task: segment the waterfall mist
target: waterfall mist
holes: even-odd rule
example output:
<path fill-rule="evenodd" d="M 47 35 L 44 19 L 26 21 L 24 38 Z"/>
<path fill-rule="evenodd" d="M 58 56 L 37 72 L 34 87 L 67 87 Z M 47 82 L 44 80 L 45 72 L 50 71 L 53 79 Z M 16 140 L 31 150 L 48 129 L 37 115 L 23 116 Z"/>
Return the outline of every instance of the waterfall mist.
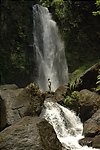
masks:
<path fill-rule="evenodd" d="M 98 150 L 96 149 L 91 147 L 83 146 L 83 148 L 80 144 L 79 146 L 78 140 L 84 137 L 82 135 L 83 128 L 83 124 L 81 122 L 79 117 L 72 111 L 58 104 L 59 103 L 50 102 L 46 100 L 44 103 L 44 107 L 41 112 L 40 117 L 45 118 L 53 127 L 56 133 L 58 138 L 62 144 L 63 146 L 63 150 L 95 150 L 93 149 Z"/>
<path fill-rule="evenodd" d="M 51 14 L 49 12 L 47 8 L 36 4 L 36 5 L 33 6 L 33 47 L 34 51 L 35 59 L 37 74 L 37 80 L 36 82 L 39 87 L 41 91 L 47 91 L 48 89 L 48 78 L 50 78 L 52 83 L 51 90 L 54 91 L 60 86 L 60 85 L 65 84 L 68 82 L 68 68 L 66 60 L 65 53 L 64 44 L 58 32 L 58 29 L 56 25 L 56 22 L 52 20 Z M 33 71 L 33 75 L 34 77 L 34 73 Z"/>

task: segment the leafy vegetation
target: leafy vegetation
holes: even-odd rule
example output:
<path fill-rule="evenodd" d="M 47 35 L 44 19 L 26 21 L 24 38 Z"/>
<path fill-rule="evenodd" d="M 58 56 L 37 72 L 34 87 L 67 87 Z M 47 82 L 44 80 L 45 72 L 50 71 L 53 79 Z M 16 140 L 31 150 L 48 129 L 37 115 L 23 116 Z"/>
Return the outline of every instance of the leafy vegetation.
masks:
<path fill-rule="evenodd" d="M 31 93 L 32 96 L 37 96 L 35 95 L 42 96 L 42 94 L 40 90 L 37 86 L 37 84 L 36 86 L 34 82 L 32 83 L 30 83 L 26 88 L 27 91 Z"/>
<path fill-rule="evenodd" d="M 97 91 L 100 95 L 100 69 L 99 71 L 99 75 L 97 76 L 97 80 L 96 85 L 97 83 L 96 93 Z"/>
<path fill-rule="evenodd" d="M 79 85 L 82 84 L 82 79 L 79 77 L 75 78 L 77 79 L 72 79 L 69 84 L 70 90 L 73 91 L 77 88 L 78 88 Z"/>
<path fill-rule="evenodd" d="M 66 96 L 64 94 L 65 98 L 63 103 L 65 104 L 63 105 L 68 105 L 69 106 L 73 105 L 72 99 L 73 101 L 73 99 L 77 101 L 79 100 L 79 95 L 78 91 L 73 91 L 71 94 Z"/>
<path fill-rule="evenodd" d="M 79 94 L 78 91 L 73 91 L 71 95 L 71 97 L 77 100 L 78 102 L 79 98 Z"/>
<path fill-rule="evenodd" d="M 71 105 L 72 104 L 71 100 L 73 99 L 69 96 L 66 96 L 65 101 L 64 99 L 64 104 L 68 103 L 67 104 L 67 105 Z"/>
<path fill-rule="evenodd" d="M 93 14 L 94 16 L 99 15 L 100 15 L 100 0 L 96 0 L 96 3 L 95 3 L 98 9 L 97 11 L 93 12 Z"/>
<path fill-rule="evenodd" d="M 81 66 L 73 72 L 72 73 L 70 77 L 70 80 L 74 80 L 75 78 L 79 77 L 79 75 L 86 71 L 86 70 L 92 66 L 96 63 L 100 63 L 100 60 L 96 60 L 96 61 L 85 63 L 87 64 L 83 63 L 85 64 Z"/>
<path fill-rule="evenodd" d="M 87 99 L 85 100 L 89 100 L 91 96 L 89 93 L 86 93 L 85 98 Z"/>
<path fill-rule="evenodd" d="M 97 9 L 95 5 L 95 1 L 91 1 L 91 3 L 88 1 L 75 1 L 67 0 L 69 1 L 59 0 L 51 0 L 53 1 L 48 0 L 48 5 L 51 11 L 54 12 L 53 16 L 55 19 L 59 28 L 59 31 L 62 36 L 62 37 L 65 42 L 66 53 L 66 57 L 68 62 L 69 69 L 71 72 L 83 65 L 87 63 L 87 64 L 93 61 L 97 61 L 99 59 L 98 52 L 100 56 L 99 48 L 100 32 L 100 27 L 98 26 L 100 22 L 100 20 L 99 16 L 95 16 L 95 18 L 92 14 L 92 12 Z M 44 5 L 45 0 L 41 0 L 42 4 Z M 46 5 L 47 7 L 47 2 Z"/>
<path fill-rule="evenodd" d="M 83 71 L 87 67 L 91 65 L 92 67 L 92 62 L 94 63 L 98 61 L 100 62 L 100 14 L 100 0 L 94 1 L 80 1 L 75 1 L 67 0 L 69 1 L 59 0 L 36 0 L 32 1 L 28 0 L 13 1 L 6 0 L 1 2 L 1 50 L 0 55 L 1 55 L 0 59 L 1 71 L 2 84 L 7 83 L 17 83 L 22 86 L 30 82 L 30 75 L 34 66 L 32 66 L 32 61 L 29 56 L 30 54 L 31 48 L 29 47 L 30 43 L 31 36 L 32 30 L 32 5 L 37 3 L 44 6 L 48 7 L 48 8 L 52 14 L 53 18 L 57 23 L 61 36 L 65 43 L 65 51 L 69 69 L 69 72 L 77 71 L 73 73 L 73 78 L 79 73 Z M 21 82 L 23 78 L 23 83 Z M 73 86 L 75 86 L 73 82 Z"/>

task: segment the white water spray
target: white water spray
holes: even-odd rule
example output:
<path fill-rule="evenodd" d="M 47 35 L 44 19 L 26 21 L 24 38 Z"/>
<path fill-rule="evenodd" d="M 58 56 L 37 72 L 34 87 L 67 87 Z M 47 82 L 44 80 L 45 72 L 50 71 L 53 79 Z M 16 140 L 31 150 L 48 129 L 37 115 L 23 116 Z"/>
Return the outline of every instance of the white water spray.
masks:
<path fill-rule="evenodd" d="M 33 44 L 34 50 L 36 54 L 36 59 L 38 75 L 37 78 L 37 83 L 41 91 L 45 91 L 48 90 L 48 78 L 50 78 L 52 83 L 52 85 L 51 87 L 52 91 L 55 91 L 60 85 L 65 84 L 68 82 L 68 70 L 65 54 L 64 44 L 60 37 L 60 36 L 58 33 L 58 29 L 54 20 L 53 22 L 51 15 L 46 7 L 43 7 L 39 5 L 34 5 L 33 8 Z"/>
<path fill-rule="evenodd" d="M 98 150 L 96 149 L 91 147 L 83 146 L 79 145 L 78 140 L 82 138 L 83 138 L 82 133 L 83 130 L 83 126 L 78 116 L 76 116 L 74 112 L 58 104 L 53 102 L 45 101 L 44 103 L 44 107 L 40 116 L 41 117 L 46 119 L 53 127 L 56 133 L 58 138 L 62 144 L 63 146 L 63 150 Z"/>

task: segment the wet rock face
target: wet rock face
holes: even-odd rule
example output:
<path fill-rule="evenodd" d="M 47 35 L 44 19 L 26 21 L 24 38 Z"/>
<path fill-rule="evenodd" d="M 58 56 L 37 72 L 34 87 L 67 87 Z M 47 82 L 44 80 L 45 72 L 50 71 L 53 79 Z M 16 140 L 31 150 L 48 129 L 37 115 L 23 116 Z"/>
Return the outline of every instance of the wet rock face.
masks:
<path fill-rule="evenodd" d="M 14 150 L 23 150 L 21 149 L 30 150 L 52 150 L 50 149 L 57 150 L 61 150 L 61 144 L 57 138 L 57 137 L 53 128 L 45 119 L 37 117 L 34 117 L 26 116 L 19 122 L 13 125 L 12 125 L 4 130 L 0 133 L 0 148 L 3 150 L 7 149 Z"/>
<path fill-rule="evenodd" d="M 84 138 L 80 140 L 79 139 L 79 144 L 82 146 L 86 145 L 90 147 L 92 147 L 93 139 L 94 138 Z"/>

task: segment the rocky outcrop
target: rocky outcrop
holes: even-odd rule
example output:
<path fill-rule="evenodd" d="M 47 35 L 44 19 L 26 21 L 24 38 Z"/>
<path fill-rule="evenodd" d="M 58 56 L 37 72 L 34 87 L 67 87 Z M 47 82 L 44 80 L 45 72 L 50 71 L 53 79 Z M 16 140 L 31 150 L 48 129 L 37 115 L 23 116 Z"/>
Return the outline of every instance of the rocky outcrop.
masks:
<path fill-rule="evenodd" d="M 87 145 L 96 148 L 100 148 L 99 139 L 100 141 L 100 95 L 94 92 L 89 91 L 94 85 L 95 80 L 92 78 L 96 79 L 97 75 L 98 69 L 99 66 L 97 64 L 85 72 L 83 76 L 81 76 L 83 81 L 81 86 L 82 86 L 78 91 L 74 91 L 74 96 L 73 94 L 73 90 L 72 92 L 68 86 L 69 85 L 62 85 L 54 92 L 49 92 L 41 93 L 37 86 L 32 83 L 25 88 L 24 89 L 20 89 L 15 85 L 6 85 L 0 86 L 0 109 L 1 113 L 0 118 L 0 125 L 1 129 L 0 138 L 0 147 L 2 150 L 7 149 L 15 149 L 15 150 L 19 149 L 19 150 L 23 149 L 30 150 L 30 149 L 35 150 L 46 150 L 44 149 L 52 150 L 50 149 L 56 150 L 60 150 L 62 146 L 58 139 L 57 138 L 52 126 L 44 119 L 37 117 L 40 115 L 44 100 L 49 101 L 57 102 L 62 105 L 71 109 L 79 113 L 81 119 L 84 124 L 84 127 L 83 132 L 84 138 L 79 141 L 79 142 L 83 147 L 83 145 Z M 94 78 L 92 75 L 95 73 Z M 87 89 L 82 89 L 86 87 Z M 93 82 L 92 84 L 91 79 Z"/>
<path fill-rule="evenodd" d="M 64 95 L 67 95 L 68 92 L 70 95 L 70 91 L 68 86 L 66 85 L 60 85 L 62 86 L 58 87 L 54 94 L 54 98 L 56 102 L 60 102 L 60 103 L 64 101 L 65 98 Z"/>
<path fill-rule="evenodd" d="M 53 128 L 45 119 L 37 117 L 32 117 L 28 116 L 26 117 L 25 117 L 19 122 L 15 124 L 8 127 L 0 133 L 0 149 L 3 150 L 7 149 L 14 150 L 23 150 L 21 149 L 30 150 L 60 150 L 62 149 L 62 145 L 61 144 L 57 138 L 56 134 Z"/>
<path fill-rule="evenodd" d="M 94 92 L 92 92 L 86 89 L 84 89 L 79 92 L 77 90 L 77 94 L 78 94 L 79 94 L 79 99 L 73 99 L 72 97 L 72 93 L 70 94 L 69 92 L 70 97 L 67 98 L 71 98 L 67 100 L 66 99 L 67 93 L 67 89 L 66 86 L 61 86 L 55 91 L 54 96 L 56 96 L 56 101 L 61 104 L 65 106 L 66 107 L 68 107 L 76 112 L 77 112 L 78 109 L 75 108 L 79 108 L 79 115 L 81 119 L 84 124 L 83 135 L 86 137 L 80 140 L 79 141 L 80 145 L 85 146 L 83 145 L 87 145 L 96 148 L 100 148 L 99 139 L 100 141 L 100 95 Z M 66 103 L 62 103 L 65 101 L 66 100 Z M 67 104 L 70 103 L 70 105 Z"/>
<path fill-rule="evenodd" d="M 84 145 L 86 145 L 91 146 L 96 148 L 100 148 L 100 109 L 95 113 L 94 114 L 94 115 L 84 123 L 83 134 L 83 135 L 86 137 L 78 142 L 83 146 Z"/>
<path fill-rule="evenodd" d="M 96 83 L 98 74 L 99 74 L 100 64 L 98 63 L 96 64 L 87 70 L 82 74 L 80 76 L 81 81 L 82 79 L 82 84 L 81 84 L 74 90 L 79 90 L 86 89 L 90 90 L 97 87 Z"/>
<path fill-rule="evenodd" d="M 99 148 L 100 150 L 100 133 L 98 136 L 97 134 L 94 138 L 92 146 L 94 148 Z"/>
<path fill-rule="evenodd" d="M 94 115 L 84 123 L 84 127 L 83 134 L 87 137 L 94 137 L 95 135 L 100 133 L 100 109 L 95 113 L 94 114 Z"/>
<path fill-rule="evenodd" d="M 41 111 L 43 103 L 44 98 L 42 94 L 37 87 L 33 84 L 32 84 L 23 89 L 14 89 L 16 88 L 5 90 L 5 87 L 8 87 L 6 86 L 0 90 L 1 100 L 0 99 L 1 105 L 1 130 L 5 128 L 7 126 L 9 126 L 13 124 L 18 122 L 22 117 L 27 116 L 39 115 Z"/>
<path fill-rule="evenodd" d="M 85 137 L 87 138 L 83 138 L 79 140 L 79 144 L 82 146 L 88 145 L 86 146 L 91 147 L 92 147 L 93 142 L 93 138 L 91 138 Z"/>
<path fill-rule="evenodd" d="M 0 86 L 0 107 L 1 105 L 0 110 L 1 113 L 0 118 L 0 122 L 1 120 L 0 125 L 0 130 L 4 129 L 5 127 L 15 123 L 21 119 L 21 118 L 18 111 L 13 109 L 14 104 L 16 100 L 15 99 L 23 89 L 22 88 L 20 89 L 19 90 L 17 86 L 13 84 L 14 85 L 8 85 Z"/>
<path fill-rule="evenodd" d="M 81 90 L 80 92 L 77 91 L 71 92 L 67 85 L 63 85 L 61 86 L 55 91 L 54 96 L 54 101 L 59 103 L 60 104 L 66 106 L 64 107 L 69 107 L 70 109 L 74 111 L 78 114 L 79 113 L 80 115 L 80 119 L 81 117 L 82 122 L 84 122 L 88 119 L 99 109 L 100 109 L 100 95 L 94 92 L 92 92 L 86 89 Z"/>
<path fill-rule="evenodd" d="M 55 102 L 56 102 L 64 106 L 69 108 L 74 111 L 78 114 L 79 109 L 79 105 L 77 100 L 71 97 L 70 96 L 70 101 L 66 100 L 67 96 L 71 95 L 71 92 L 68 86 L 66 85 L 60 85 L 62 86 L 58 87 L 54 94 L 54 96 L 52 100 Z"/>
<path fill-rule="evenodd" d="M 1 85 L 0 88 L 0 90 L 11 90 L 9 89 L 13 90 L 18 89 L 18 86 L 14 84 L 4 84 L 6 85 Z"/>
<path fill-rule="evenodd" d="M 100 110 L 100 95 L 94 92 L 92 92 L 86 89 L 84 89 L 80 91 L 79 94 L 79 101 L 80 113 L 80 117 L 83 122 L 90 118 L 99 108 Z"/>

